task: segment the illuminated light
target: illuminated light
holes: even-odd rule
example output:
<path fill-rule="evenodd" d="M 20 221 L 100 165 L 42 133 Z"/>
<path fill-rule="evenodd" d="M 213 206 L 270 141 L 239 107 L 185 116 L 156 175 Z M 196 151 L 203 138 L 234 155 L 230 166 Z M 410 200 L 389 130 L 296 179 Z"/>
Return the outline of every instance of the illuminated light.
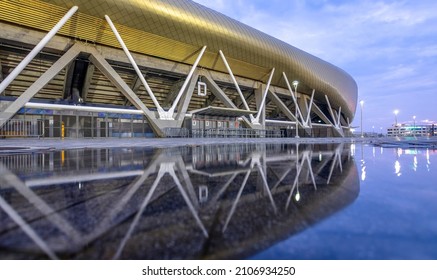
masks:
<path fill-rule="evenodd" d="M 319 153 L 319 162 L 323 161 L 322 160 L 322 155 L 323 154 Z"/>
<path fill-rule="evenodd" d="M 397 151 L 397 156 L 400 157 L 401 156 L 403 152 L 402 148 L 398 148 Z"/>
<path fill-rule="evenodd" d="M 351 156 L 354 156 L 355 154 L 356 149 L 356 145 L 355 144 L 351 144 L 350 148 L 351 146 Z"/>
<path fill-rule="evenodd" d="M 399 177 L 401 173 L 400 174 L 401 167 L 400 162 L 397 160 L 396 159 L 395 166 L 395 175 L 396 173 Z"/>
<path fill-rule="evenodd" d="M 417 149 L 407 149 L 403 152 L 407 155 L 417 155 L 419 153 Z"/>
<path fill-rule="evenodd" d="M 299 191 L 298 190 L 295 196 L 295 199 L 297 202 L 300 201 L 301 196 L 300 195 Z"/>
<path fill-rule="evenodd" d="M 366 168 L 367 167 L 363 166 L 361 172 L 362 170 L 361 176 L 361 180 L 364 181 L 365 181 L 366 177 Z"/>
<path fill-rule="evenodd" d="M 417 160 L 417 156 L 414 156 L 413 161 L 413 170 L 416 171 L 417 171 L 418 161 Z"/>
<path fill-rule="evenodd" d="M 360 121 L 361 137 L 364 137 L 363 132 L 363 106 L 364 102 L 362 99 L 360 102 L 361 109 L 360 113 L 361 113 Z"/>

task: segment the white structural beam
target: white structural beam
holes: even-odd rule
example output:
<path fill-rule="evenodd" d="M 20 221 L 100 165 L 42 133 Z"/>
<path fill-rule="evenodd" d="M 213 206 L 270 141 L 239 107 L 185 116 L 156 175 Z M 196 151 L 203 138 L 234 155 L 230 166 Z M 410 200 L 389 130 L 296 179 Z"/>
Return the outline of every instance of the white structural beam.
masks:
<path fill-rule="evenodd" d="M 179 92 L 170 109 L 167 111 L 164 110 L 159 103 L 150 87 L 145 79 L 138 66 L 127 47 L 109 16 L 105 15 L 105 18 L 121 46 L 127 57 L 147 91 L 157 109 L 158 114 L 160 119 L 165 120 L 174 120 L 173 115 L 176 107 L 186 88 L 190 81 L 192 76 L 206 49 L 206 46 L 203 46 L 195 62 L 191 68 L 186 79 Z"/>
<path fill-rule="evenodd" d="M 294 124 L 297 122 L 299 122 L 296 116 L 291 112 L 287 106 L 274 92 L 270 91 L 269 90 L 270 95 L 270 99 L 274 102 L 278 109 L 284 113 L 290 120 L 294 120 L 296 121 L 292 123 Z"/>
<path fill-rule="evenodd" d="M 331 118 L 334 125 L 334 126 L 338 128 L 338 123 L 337 125 L 336 117 L 331 106 L 329 99 L 327 95 L 325 95 L 325 99 L 326 99 Z"/>
<path fill-rule="evenodd" d="M 193 74 L 197 67 L 197 66 L 201 59 L 207 47 L 208 46 L 203 46 L 195 62 L 191 68 L 189 73 L 177 96 L 173 103 L 173 104 L 166 114 L 165 119 L 173 119 L 173 114 L 176 107 L 186 88 L 190 81 Z"/>
<path fill-rule="evenodd" d="M 339 134 L 343 137 L 344 137 L 344 133 L 340 123 L 341 110 L 341 106 L 339 109 L 339 111 L 338 115 L 335 114 L 331 106 L 329 99 L 327 95 L 325 95 L 325 99 L 326 99 L 329 111 L 332 119 L 333 125 L 333 126 Z"/>
<path fill-rule="evenodd" d="M 242 92 L 230 67 L 227 61 L 225 56 L 221 50 L 219 50 L 219 53 L 226 67 L 235 86 L 244 106 L 246 110 L 250 110 Z"/>
<path fill-rule="evenodd" d="M 207 84 L 213 95 L 215 95 L 226 107 L 231 108 L 238 109 L 238 108 L 232 101 L 223 91 L 217 84 L 212 77 L 210 72 L 206 70 L 202 70 L 202 76 L 205 77 L 205 81 Z M 246 125 L 252 128 L 253 128 L 252 124 L 246 117 L 242 117 L 242 118 Z"/>
<path fill-rule="evenodd" d="M 101 112 L 110 113 L 125 114 L 142 115 L 144 114 L 142 110 L 126 109 L 115 108 L 105 107 L 83 106 L 70 105 L 58 104 L 42 103 L 28 102 L 23 106 L 26 108 L 38 109 L 59 110 L 66 110 L 86 112 Z"/>
<path fill-rule="evenodd" d="M 283 72 L 283 76 L 285 80 L 287 87 L 290 92 L 294 103 L 297 109 L 298 115 L 297 117 L 300 117 L 301 120 L 304 120 L 302 114 L 302 113 L 298 104 L 297 99 L 297 92 L 295 93 L 294 94 L 288 79 L 285 73 L 286 72 Z"/>
<path fill-rule="evenodd" d="M 341 107 L 339 107 L 339 109 L 337 113 L 337 125 L 340 129 L 341 125 Z"/>
<path fill-rule="evenodd" d="M 315 89 L 314 90 L 313 88 L 311 97 L 310 102 L 308 108 L 307 117 L 306 115 L 305 124 L 307 126 L 311 126 L 311 122 L 310 117 L 313 104 L 314 101 Z"/>
<path fill-rule="evenodd" d="M 49 82 L 64 68 L 73 60 L 78 56 L 81 51 L 81 48 L 79 44 L 75 44 L 45 72 L 29 87 L 12 103 L 2 112 L 0 112 L 0 128 L 12 117 L 36 94 Z"/>
<path fill-rule="evenodd" d="M 195 88 L 197 84 L 197 81 L 199 76 L 199 72 L 197 69 L 194 73 L 190 83 L 187 89 L 186 89 L 182 99 L 178 106 L 178 112 L 176 115 L 176 120 L 180 121 L 184 121 L 183 120 L 186 115 L 188 108 L 190 102 Z"/>
<path fill-rule="evenodd" d="M 15 211 L 11 205 L 9 205 L 0 195 L 0 207 L 25 233 L 40 249 L 52 259 L 58 259 L 55 253 L 51 250 L 47 244 L 19 214 Z"/>
<path fill-rule="evenodd" d="M 275 68 L 273 68 L 270 74 L 262 100 L 260 105 L 258 109 L 258 112 L 256 116 L 252 121 L 252 124 L 256 124 L 258 125 L 260 124 L 259 120 L 264 108 L 265 104 L 266 97 L 270 87 L 271 81 L 273 77 L 274 71 L 275 73 Z"/>
<path fill-rule="evenodd" d="M 163 113 L 164 111 L 160 105 L 154 94 L 151 89 L 140 70 L 138 66 L 124 42 L 117 30 L 116 28 L 109 17 L 109 16 L 105 15 L 105 18 L 121 46 L 127 57 L 129 61 L 133 67 L 148 93 L 157 109 L 158 113 Z"/>
<path fill-rule="evenodd" d="M 0 93 L 2 93 L 9 85 L 24 69 L 32 60 L 44 47 L 52 38 L 59 30 L 71 17 L 79 8 L 75 6 L 70 9 L 52 29 L 42 39 L 34 48 L 17 66 L 0 84 Z M 1 123 L 0 126 L 1 128 Z"/>
<path fill-rule="evenodd" d="M 315 104 L 314 105 L 314 110 L 313 110 L 326 124 L 330 126 L 334 126 L 333 122 L 327 117 L 319 107 Z"/>

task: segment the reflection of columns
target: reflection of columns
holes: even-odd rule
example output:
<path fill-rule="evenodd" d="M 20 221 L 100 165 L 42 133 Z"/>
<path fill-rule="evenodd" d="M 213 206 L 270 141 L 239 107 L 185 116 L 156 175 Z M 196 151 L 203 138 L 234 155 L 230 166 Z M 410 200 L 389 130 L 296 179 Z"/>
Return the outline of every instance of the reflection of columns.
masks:
<path fill-rule="evenodd" d="M 299 187 L 299 181 L 298 179 L 300 174 L 299 161 L 299 143 L 297 143 L 296 146 L 296 163 L 295 161 L 296 169 L 295 184 L 297 188 L 296 196 L 295 197 L 296 201 L 299 201 L 300 199 L 300 195 L 298 187 Z M 296 132 L 296 137 L 297 135 L 297 130 Z M 296 98 L 297 100 L 297 96 L 296 94 Z M 296 105 L 297 107 L 297 103 L 296 101 Z"/>
<path fill-rule="evenodd" d="M 330 171 L 328 176 L 327 183 L 329 186 L 334 169 L 338 164 L 339 167 L 341 172 L 343 171 L 342 166 L 341 158 L 341 154 L 343 150 L 344 144 L 342 143 L 336 147 L 335 152 L 334 150 L 333 160 L 331 164 Z"/>
<path fill-rule="evenodd" d="M 251 170 L 248 170 L 246 174 L 241 185 L 236 198 L 233 203 L 230 211 L 225 222 L 225 224 L 222 230 L 222 232 L 225 232 L 232 217 L 235 211 L 237 205 L 240 199 L 245 186 L 247 182 L 249 176 L 251 172 Z"/>
<path fill-rule="evenodd" d="M 51 259 L 58 259 L 54 252 L 50 249 L 46 243 L 39 236 L 21 217 L 0 195 L 0 206 L 7 214 L 25 233 L 32 241 L 36 243 L 38 247 L 40 247 L 42 251 L 48 255 Z"/>
<path fill-rule="evenodd" d="M 182 185 L 180 181 L 175 172 L 175 167 L 177 163 L 180 168 L 184 168 L 183 164 L 182 160 L 179 156 L 176 161 L 170 162 L 164 162 L 160 163 L 159 168 L 158 174 L 153 183 L 143 202 L 140 207 L 125 236 L 119 246 L 116 253 L 113 258 L 114 259 L 120 258 L 122 252 L 127 242 L 130 238 L 134 230 L 138 224 L 141 217 L 148 205 L 157 187 L 161 181 L 163 177 L 167 174 L 171 176 L 179 191 L 188 207 L 196 222 L 202 231 L 205 237 L 208 237 L 208 233 L 201 220 L 194 205 L 187 192 Z M 190 190 L 192 187 L 191 182 L 188 177 L 189 186 Z M 194 199 L 197 204 L 197 197 L 194 193 L 195 198 Z M 185 181 L 187 179 L 184 175 Z"/>

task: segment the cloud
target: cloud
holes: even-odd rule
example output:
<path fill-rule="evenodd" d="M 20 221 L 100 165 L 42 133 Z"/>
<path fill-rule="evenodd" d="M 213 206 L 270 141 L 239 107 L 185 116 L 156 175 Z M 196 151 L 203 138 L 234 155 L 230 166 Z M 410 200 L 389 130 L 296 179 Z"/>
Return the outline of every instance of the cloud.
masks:
<path fill-rule="evenodd" d="M 391 123 L 391 111 L 396 107 L 407 114 L 416 114 L 418 110 L 425 115 L 420 118 L 437 119 L 437 112 L 431 108 L 437 94 L 437 75 L 434 70 L 437 65 L 437 2 L 432 0 L 411 1 L 323 0 L 308 1 L 302 0 L 285 1 L 275 0 L 268 1 L 254 0 L 220 0 L 214 1 L 198 0 L 202 3 L 242 22 L 336 65 L 350 73 L 357 81 L 359 89 L 359 99 L 366 99 L 368 122 L 378 126 L 383 124 L 376 124 L 383 119 Z M 421 99 L 433 99 L 427 102 Z"/>

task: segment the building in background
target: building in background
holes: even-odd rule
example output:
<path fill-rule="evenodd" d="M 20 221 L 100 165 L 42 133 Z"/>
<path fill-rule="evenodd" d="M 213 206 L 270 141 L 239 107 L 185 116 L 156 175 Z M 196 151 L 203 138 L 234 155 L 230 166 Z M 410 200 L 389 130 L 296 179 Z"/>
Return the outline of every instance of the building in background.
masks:
<path fill-rule="evenodd" d="M 434 123 L 421 124 L 417 124 L 405 123 L 404 124 L 400 124 L 396 126 L 389 127 L 387 130 L 387 136 L 389 137 L 400 136 L 414 136 L 419 137 L 428 136 L 432 136 L 436 135 L 436 128 Z"/>

